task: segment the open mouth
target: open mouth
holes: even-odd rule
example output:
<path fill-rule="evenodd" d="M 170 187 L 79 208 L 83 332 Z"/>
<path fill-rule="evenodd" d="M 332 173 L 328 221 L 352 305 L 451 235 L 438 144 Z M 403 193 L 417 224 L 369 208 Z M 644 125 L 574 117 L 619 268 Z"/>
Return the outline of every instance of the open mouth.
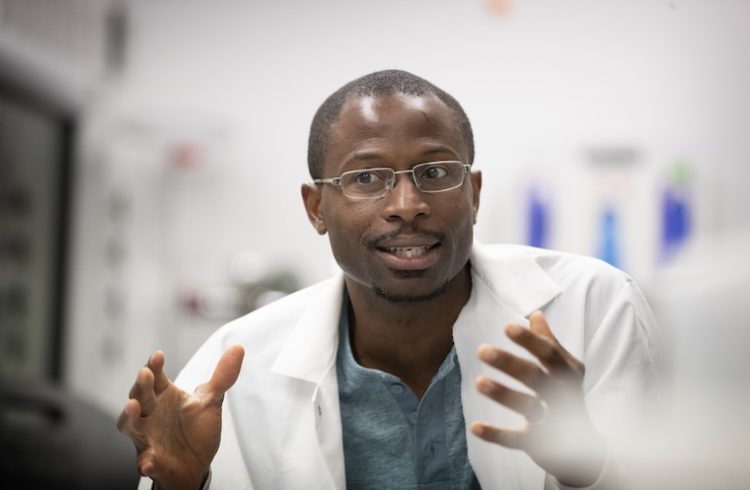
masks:
<path fill-rule="evenodd" d="M 412 258 L 421 256 L 427 253 L 434 245 L 430 246 L 402 247 L 384 247 L 380 249 L 386 252 L 393 254 L 400 257 L 408 258 Z"/>
<path fill-rule="evenodd" d="M 440 246 L 440 242 L 432 244 L 420 245 L 377 246 L 376 249 L 388 267 L 395 270 L 421 270 L 430 268 L 435 264 L 440 254 L 437 250 Z"/>

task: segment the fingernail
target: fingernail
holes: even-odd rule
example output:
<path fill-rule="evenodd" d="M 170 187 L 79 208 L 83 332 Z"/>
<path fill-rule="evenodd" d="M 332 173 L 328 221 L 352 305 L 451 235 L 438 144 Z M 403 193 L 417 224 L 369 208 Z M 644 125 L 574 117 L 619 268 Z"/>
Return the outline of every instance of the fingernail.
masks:
<path fill-rule="evenodd" d="M 522 332 L 522 327 L 512 324 L 507 326 L 506 327 L 506 333 L 510 335 L 515 336 L 520 335 Z"/>
<path fill-rule="evenodd" d="M 494 350 L 489 344 L 484 344 L 479 347 L 478 352 L 480 359 L 487 361 L 491 361 L 497 357 Z"/>
<path fill-rule="evenodd" d="M 481 436 L 484 432 L 484 428 L 482 424 L 478 422 L 472 422 L 470 425 L 470 429 L 473 434 L 477 436 Z"/>
<path fill-rule="evenodd" d="M 481 376 L 476 379 L 476 384 L 478 389 L 484 392 L 484 391 L 488 391 L 492 388 L 492 384 L 491 383 L 488 379 Z"/>

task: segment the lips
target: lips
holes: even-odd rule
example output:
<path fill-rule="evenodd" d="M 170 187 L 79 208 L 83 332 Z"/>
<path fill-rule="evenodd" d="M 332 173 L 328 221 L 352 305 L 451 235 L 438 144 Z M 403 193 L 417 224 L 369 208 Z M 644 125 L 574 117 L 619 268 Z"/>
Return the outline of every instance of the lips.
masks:
<path fill-rule="evenodd" d="M 434 265 L 437 261 L 439 257 L 440 241 L 433 237 L 396 237 L 396 238 L 380 241 L 375 247 L 376 251 L 387 267 L 397 270 L 419 270 L 426 269 Z"/>

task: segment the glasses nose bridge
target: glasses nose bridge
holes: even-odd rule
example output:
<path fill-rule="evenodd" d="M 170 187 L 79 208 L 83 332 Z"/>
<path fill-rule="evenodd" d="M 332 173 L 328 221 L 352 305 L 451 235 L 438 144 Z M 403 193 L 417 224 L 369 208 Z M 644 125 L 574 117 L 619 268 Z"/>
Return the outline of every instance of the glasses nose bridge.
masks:
<path fill-rule="evenodd" d="M 411 180 L 417 190 L 421 190 L 421 188 L 415 173 L 414 174 L 414 169 L 408 169 L 406 170 L 400 170 L 398 171 L 392 170 L 393 175 L 391 179 L 389 179 L 388 191 L 392 191 L 396 184 L 399 174 L 411 174 Z"/>

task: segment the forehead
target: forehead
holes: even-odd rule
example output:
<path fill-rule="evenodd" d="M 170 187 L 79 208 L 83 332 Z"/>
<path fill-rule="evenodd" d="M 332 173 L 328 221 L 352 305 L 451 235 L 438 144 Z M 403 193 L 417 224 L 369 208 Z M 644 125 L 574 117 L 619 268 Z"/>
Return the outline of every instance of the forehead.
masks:
<path fill-rule="evenodd" d="M 417 95 L 396 93 L 387 95 L 350 97 L 344 104 L 337 119 L 331 126 L 326 143 L 325 160 L 325 173 L 332 175 L 363 162 L 371 161 L 379 165 L 396 166 L 406 166 L 428 160 L 455 160 L 468 161 L 468 149 L 456 122 L 452 110 L 433 94 Z"/>

